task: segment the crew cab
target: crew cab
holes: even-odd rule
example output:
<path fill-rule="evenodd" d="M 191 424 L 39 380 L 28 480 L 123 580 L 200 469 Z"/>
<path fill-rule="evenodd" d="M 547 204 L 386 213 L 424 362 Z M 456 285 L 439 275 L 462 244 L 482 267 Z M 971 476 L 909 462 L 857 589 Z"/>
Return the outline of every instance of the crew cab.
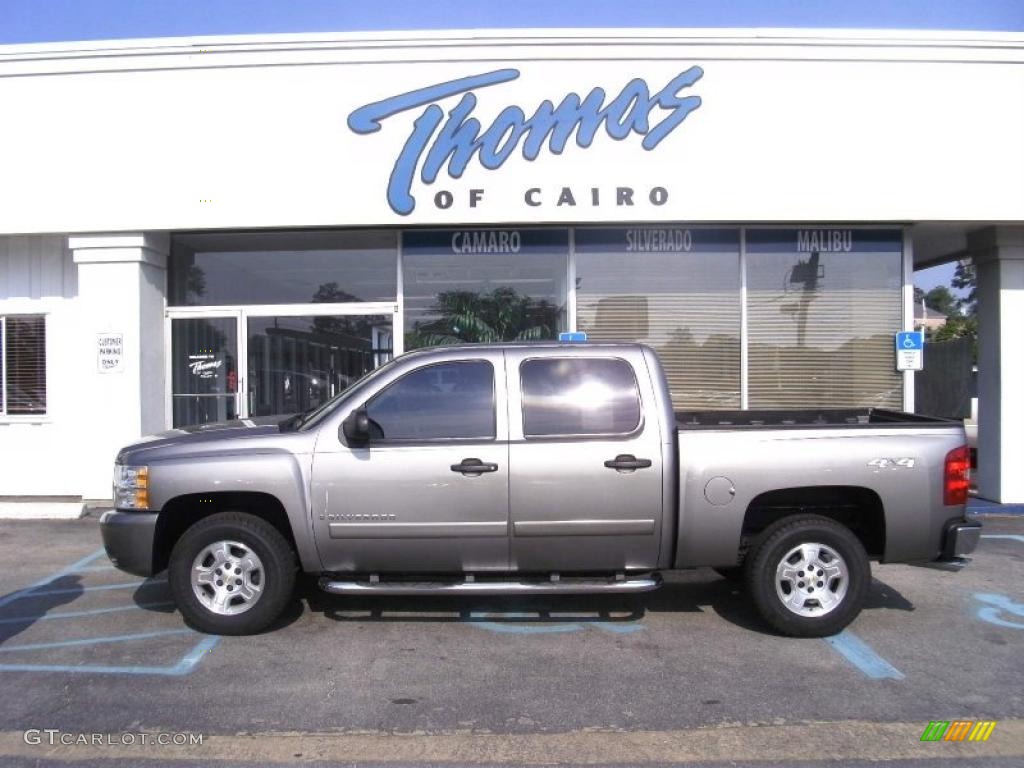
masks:
<path fill-rule="evenodd" d="M 205 632 L 224 634 L 257 633 L 272 624 L 292 598 L 297 570 L 318 575 L 320 588 L 335 595 L 638 593 L 657 588 L 662 572 L 706 566 L 745 580 L 753 605 L 771 628 L 791 636 L 825 636 L 839 631 L 858 615 L 870 585 L 870 561 L 962 564 L 977 543 L 981 525 L 965 517 L 969 459 L 961 423 L 874 408 L 674 412 L 662 365 L 653 349 L 637 344 L 518 343 L 434 348 L 405 354 L 375 370 L 312 412 L 290 417 L 215 424 L 157 434 L 124 448 L 116 458 L 113 509 L 100 520 L 105 547 L 115 566 L 144 577 L 168 569 L 171 590 L 187 623 Z"/>

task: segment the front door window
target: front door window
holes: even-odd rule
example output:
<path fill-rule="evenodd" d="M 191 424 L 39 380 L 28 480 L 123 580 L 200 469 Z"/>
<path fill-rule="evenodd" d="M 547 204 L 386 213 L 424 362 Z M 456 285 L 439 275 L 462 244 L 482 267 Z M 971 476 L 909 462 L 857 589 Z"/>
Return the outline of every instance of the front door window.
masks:
<path fill-rule="evenodd" d="M 366 407 L 371 426 L 371 438 L 374 442 L 387 441 L 417 441 L 471 439 L 494 439 L 496 435 L 494 377 L 492 365 L 486 361 L 466 361 L 425 366 L 405 376 L 374 397 Z"/>

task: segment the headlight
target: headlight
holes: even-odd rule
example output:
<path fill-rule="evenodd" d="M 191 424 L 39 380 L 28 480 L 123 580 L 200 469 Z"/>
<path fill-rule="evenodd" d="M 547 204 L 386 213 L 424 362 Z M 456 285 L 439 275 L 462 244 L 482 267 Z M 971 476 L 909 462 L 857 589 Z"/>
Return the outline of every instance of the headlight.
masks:
<path fill-rule="evenodd" d="M 114 506 L 119 509 L 135 509 L 144 510 L 149 508 L 148 487 L 148 466 L 130 466 L 115 464 L 113 484 Z"/>

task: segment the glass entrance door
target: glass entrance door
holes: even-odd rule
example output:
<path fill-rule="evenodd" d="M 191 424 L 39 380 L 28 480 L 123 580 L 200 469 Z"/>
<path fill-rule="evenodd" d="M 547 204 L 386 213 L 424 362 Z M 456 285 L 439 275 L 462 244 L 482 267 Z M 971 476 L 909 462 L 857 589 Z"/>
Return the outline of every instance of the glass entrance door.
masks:
<path fill-rule="evenodd" d="M 171 359 L 172 425 L 178 427 L 234 419 L 239 417 L 239 313 L 178 318 L 171 321 Z"/>
<path fill-rule="evenodd" d="M 257 310 L 197 312 L 190 310 L 170 313 L 172 426 L 180 427 L 241 418 L 291 414 L 310 410 L 343 390 L 367 372 L 392 359 L 394 314 L 305 314 L 259 314 Z"/>

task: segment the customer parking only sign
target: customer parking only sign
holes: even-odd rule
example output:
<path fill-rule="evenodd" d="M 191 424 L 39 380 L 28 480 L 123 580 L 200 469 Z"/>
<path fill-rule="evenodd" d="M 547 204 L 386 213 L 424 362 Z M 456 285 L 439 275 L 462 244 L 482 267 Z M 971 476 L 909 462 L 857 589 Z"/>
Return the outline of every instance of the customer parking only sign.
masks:
<path fill-rule="evenodd" d="M 923 332 L 900 332 L 896 334 L 896 348 L 897 370 L 902 371 L 909 370 L 914 371 L 923 370 L 923 356 L 924 336 Z"/>

